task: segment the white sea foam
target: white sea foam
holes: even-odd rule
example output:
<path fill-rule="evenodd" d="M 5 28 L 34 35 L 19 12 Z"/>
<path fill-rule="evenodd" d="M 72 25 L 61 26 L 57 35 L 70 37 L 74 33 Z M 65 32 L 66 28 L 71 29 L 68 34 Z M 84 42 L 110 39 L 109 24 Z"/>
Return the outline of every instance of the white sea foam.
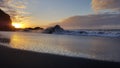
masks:
<path fill-rule="evenodd" d="M 82 31 L 64 31 L 60 33 L 56 33 L 56 32 L 53 34 L 61 34 L 70 35 L 74 35 L 87 36 L 97 36 L 110 37 L 120 37 L 120 31 L 96 31 L 98 30 L 94 31 L 89 31 L 86 30 Z"/>

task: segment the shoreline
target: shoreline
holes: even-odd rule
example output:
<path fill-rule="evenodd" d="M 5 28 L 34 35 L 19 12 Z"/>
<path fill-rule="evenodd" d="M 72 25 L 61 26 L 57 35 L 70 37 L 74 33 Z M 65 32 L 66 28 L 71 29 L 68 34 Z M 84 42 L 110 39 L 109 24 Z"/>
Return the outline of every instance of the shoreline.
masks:
<path fill-rule="evenodd" d="M 87 67 L 85 68 L 90 67 L 109 67 L 114 66 L 112 67 L 120 66 L 120 63 L 114 62 L 103 61 L 97 60 L 88 59 L 82 58 L 78 58 L 63 56 L 57 55 L 47 54 L 34 52 L 30 51 L 22 50 L 14 49 L 4 46 L 0 45 L 0 66 L 8 67 L 11 68 L 9 67 L 16 68 L 33 68 L 37 67 L 42 68 L 74 68 Z"/>

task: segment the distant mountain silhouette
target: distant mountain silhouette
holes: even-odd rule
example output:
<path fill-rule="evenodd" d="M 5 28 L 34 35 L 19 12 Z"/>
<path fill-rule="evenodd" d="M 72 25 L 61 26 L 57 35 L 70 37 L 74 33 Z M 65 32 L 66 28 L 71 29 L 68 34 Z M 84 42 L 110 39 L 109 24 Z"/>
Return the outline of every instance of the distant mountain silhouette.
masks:
<path fill-rule="evenodd" d="M 28 31 L 35 30 L 43 30 L 43 28 L 39 27 L 32 28 L 30 27 L 28 28 L 24 28 L 23 31 L 30 32 Z"/>
<path fill-rule="evenodd" d="M 10 16 L 4 12 L 4 11 L 0 9 L 0 31 L 9 31 L 13 30 L 13 26 L 11 24 L 12 22 Z"/>

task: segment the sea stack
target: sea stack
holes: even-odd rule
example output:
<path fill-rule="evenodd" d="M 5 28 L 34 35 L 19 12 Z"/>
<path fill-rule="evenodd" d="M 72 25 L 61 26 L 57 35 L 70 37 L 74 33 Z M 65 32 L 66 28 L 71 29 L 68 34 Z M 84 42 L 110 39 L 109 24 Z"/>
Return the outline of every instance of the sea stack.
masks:
<path fill-rule="evenodd" d="M 44 30 L 43 33 L 47 33 L 50 34 L 55 33 L 59 33 L 64 32 L 64 31 L 63 27 L 62 29 L 60 25 L 55 25 L 54 27 L 50 27 Z"/>

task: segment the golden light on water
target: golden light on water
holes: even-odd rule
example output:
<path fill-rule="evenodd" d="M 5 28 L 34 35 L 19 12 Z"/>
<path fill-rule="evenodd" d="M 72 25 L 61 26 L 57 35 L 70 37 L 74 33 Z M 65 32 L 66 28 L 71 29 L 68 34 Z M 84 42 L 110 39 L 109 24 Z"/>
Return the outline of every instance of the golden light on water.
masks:
<path fill-rule="evenodd" d="M 16 28 L 23 28 L 23 25 L 20 23 L 12 23 L 12 27 L 13 26 Z"/>

